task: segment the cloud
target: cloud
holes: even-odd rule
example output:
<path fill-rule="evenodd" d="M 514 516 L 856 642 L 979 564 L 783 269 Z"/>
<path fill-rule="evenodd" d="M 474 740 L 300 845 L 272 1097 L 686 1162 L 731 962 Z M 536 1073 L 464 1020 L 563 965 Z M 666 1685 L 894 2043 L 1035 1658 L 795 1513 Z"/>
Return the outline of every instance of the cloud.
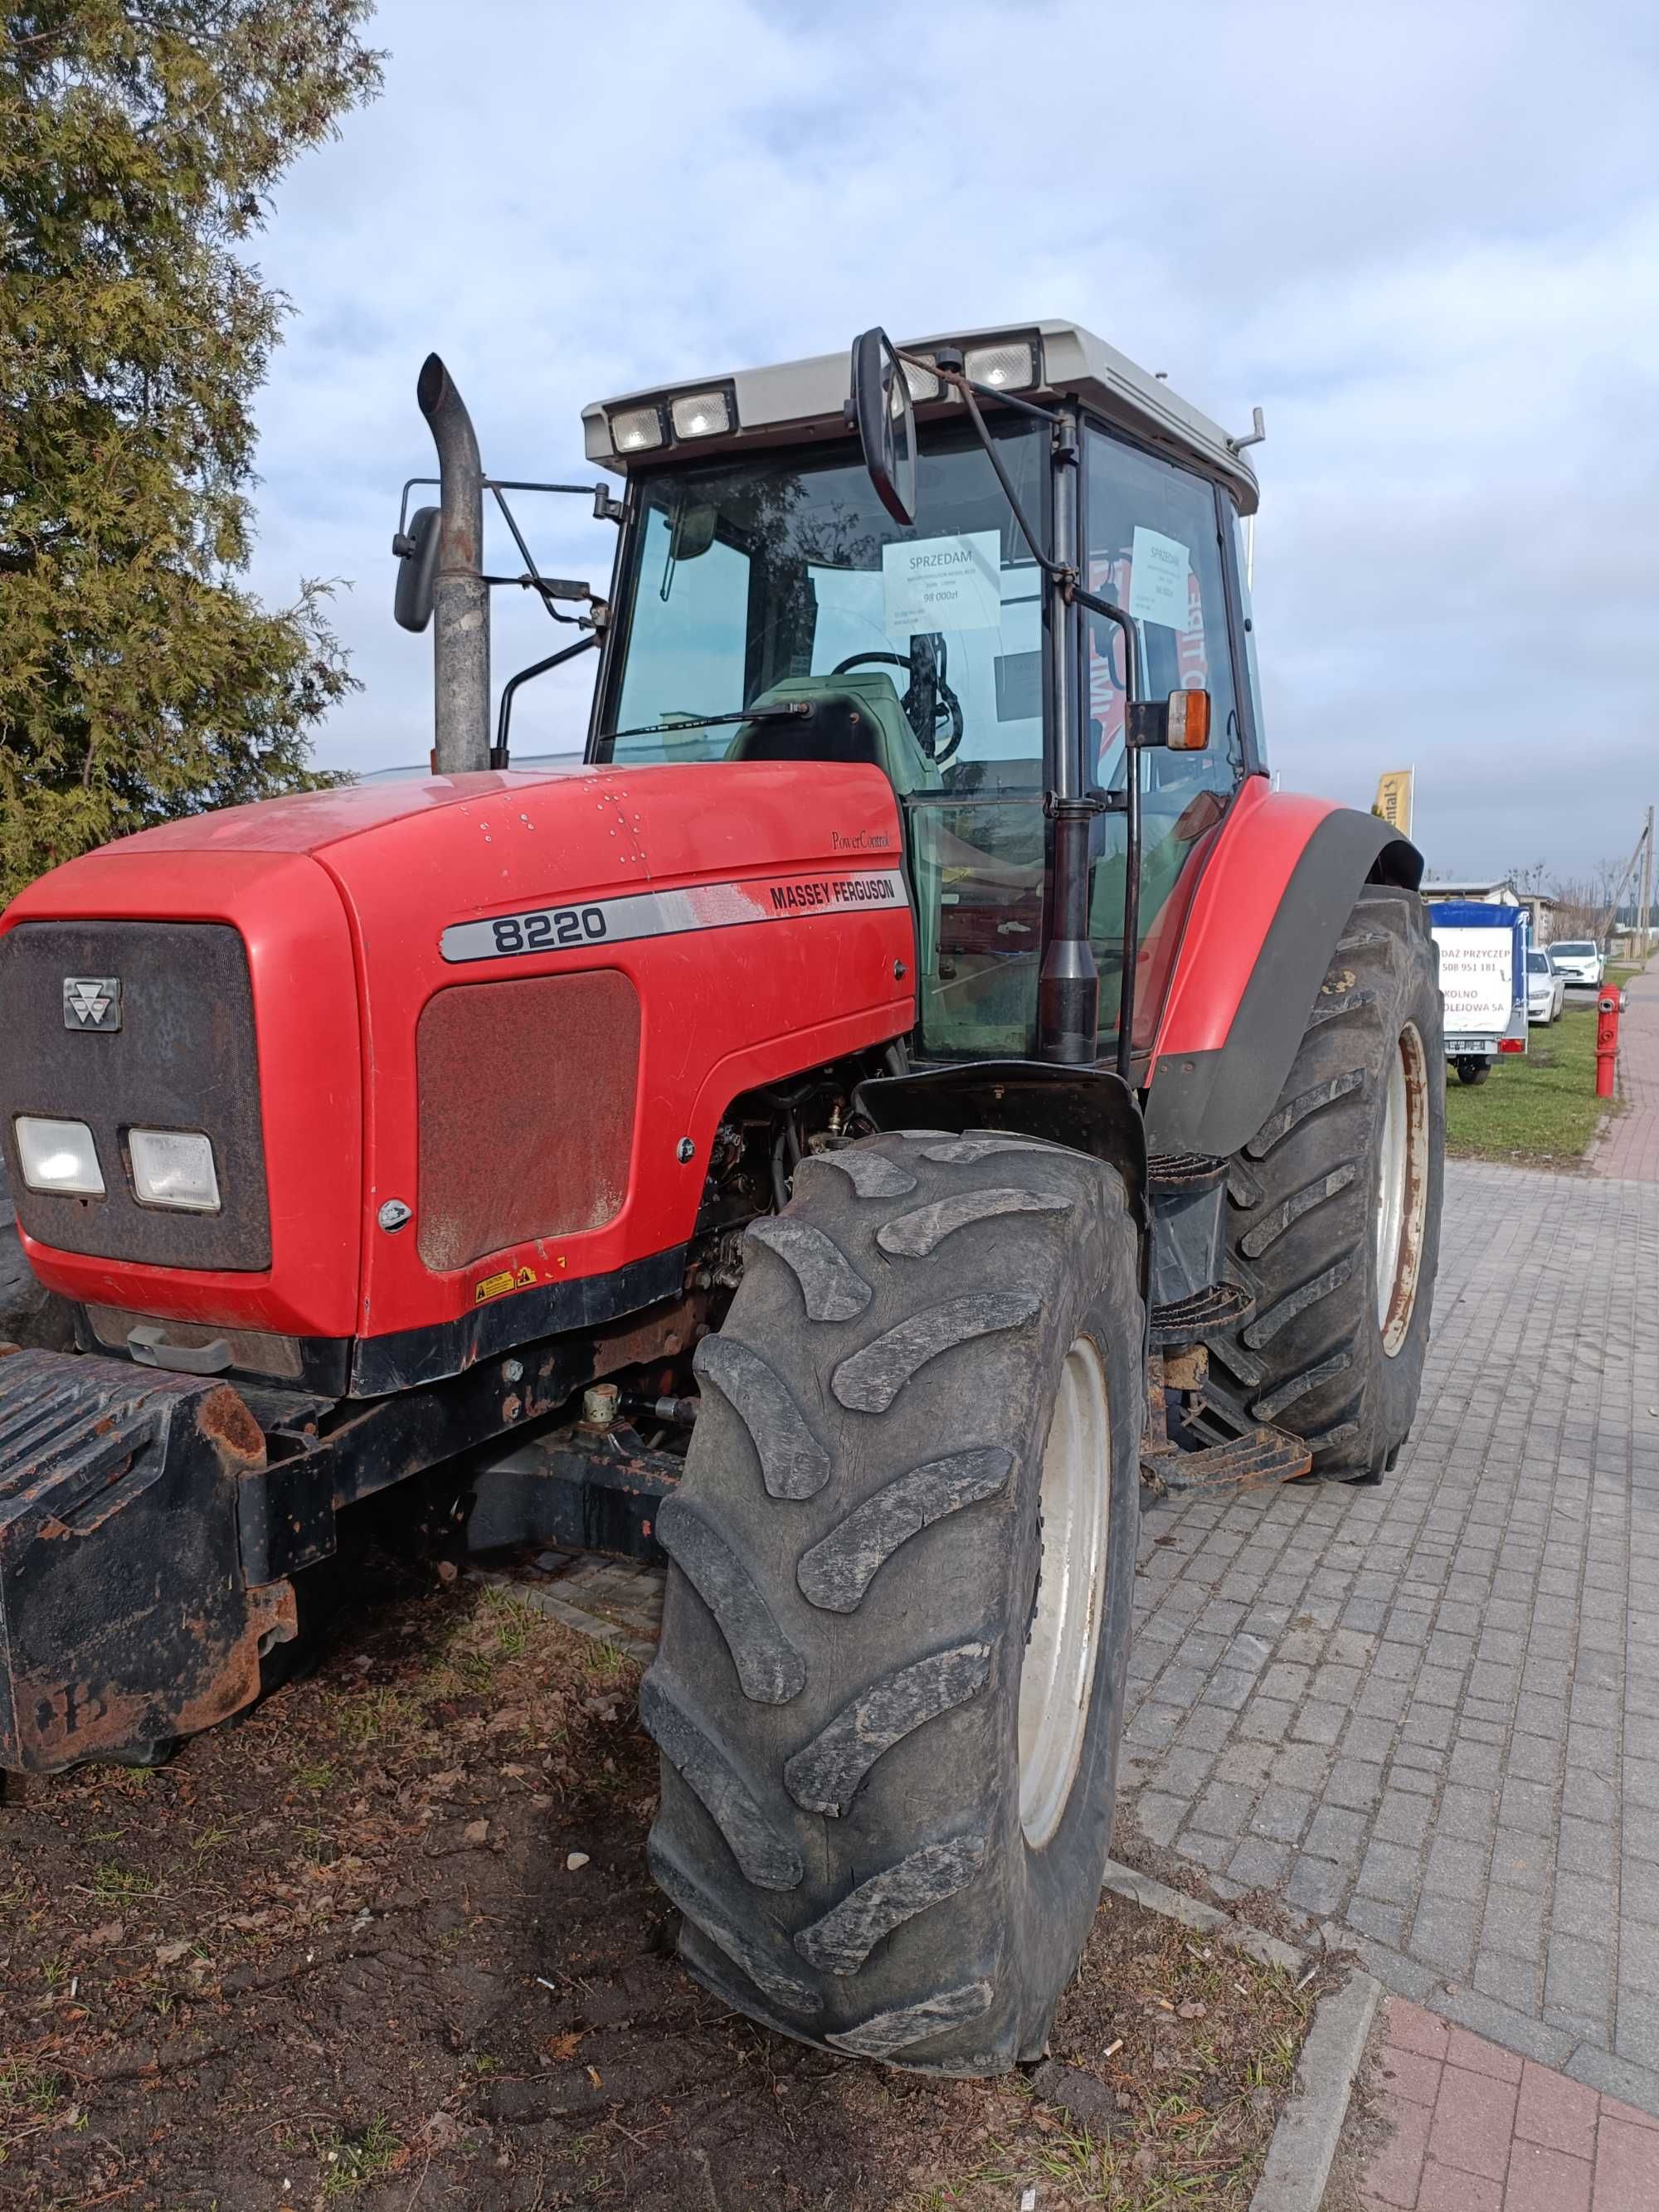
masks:
<path fill-rule="evenodd" d="M 842 345 L 872 319 L 898 332 L 1073 314 L 1228 424 L 1267 408 L 1256 592 L 1271 757 L 1288 784 L 1366 804 L 1380 768 L 1417 763 L 1420 835 L 1440 872 L 1498 867 L 1539 852 L 1569 872 L 1629 843 L 1659 776 L 1655 530 L 1659 454 L 1659 55 L 1650 10 L 1594 3 L 1567 15 L 1527 0 L 1461 0 L 1460 6 L 1189 3 L 1179 11 L 1050 0 L 926 12 L 847 0 L 832 10 L 708 0 L 695 11 L 624 0 L 589 21 L 530 0 L 386 0 L 375 30 L 391 53 L 385 97 L 287 182 L 260 259 L 297 308 L 262 402 L 259 587 L 278 599 L 305 573 L 353 579 L 338 613 L 367 689 L 331 720 L 319 756 L 361 769 L 422 758 L 430 737 L 429 646 L 391 625 L 389 542 L 401 479 L 431 465 L 412 391 L 420 358 L 436 344 L 468 397 L 489 464 L 504 473 L 584 481 L 579 409 L 596 396 Z M 607 575 L 615 536 L 578 501 L 536 502 L 538 555 L 560 573 Z M 573 669 L 524 694 L 520 744 L 579 744 L 588 680 Z M 536 606 L 497 594 L 496 676 L 558 643 Z"/>

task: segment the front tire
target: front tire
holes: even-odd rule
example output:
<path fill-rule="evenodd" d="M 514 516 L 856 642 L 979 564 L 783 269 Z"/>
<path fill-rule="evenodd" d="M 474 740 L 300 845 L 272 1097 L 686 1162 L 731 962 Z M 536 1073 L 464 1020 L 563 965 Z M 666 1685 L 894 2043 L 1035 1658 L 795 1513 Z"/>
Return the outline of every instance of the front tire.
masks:
<path fill-rule="evenodd" d="M 698 1350 L 702 1401 L 683 1485 L 658 1522 L 672 1565 L 659 1652 L 641 1690 L 641 1717 L 663 1752 L 661 1807 L 649 1844 L 653 1873 L 682 1914 L 681 1955 L 697 1977 L 737 2009 L 800 2039 L 933 2073 L 997 2074 L 1039 2054 L 1092 1920 L 1109 1841 L 1133 1592 L 1145 1386 L 1137 1234 L 1113 1170 L 1060 1147 L 1010 1135 L 882 1134 L 805 1163 L 788 1207 L 750 1229 L 744 1274 L 724 1330 Z"/>
<path fill-rule="evenodd" d="M 1243 1324 L 1208 1340 L 1212 1360 L 1257 1420 L 1274 1423 L 1307 1439 L 1316 1474 L 1342 1481 L 1381 1475 L 1393 1462 L 1415 1416 L 1429 1330 L 1439 1239 L 1444 1136 L 1443 1050 L 1436 952 L 1422 904 L 1412 892 L 1366 885 L 1336 947 L 1277 1107 L 1231 1165 L 1227 1186 L 1229 1271 L 1255 1300 Z"/>

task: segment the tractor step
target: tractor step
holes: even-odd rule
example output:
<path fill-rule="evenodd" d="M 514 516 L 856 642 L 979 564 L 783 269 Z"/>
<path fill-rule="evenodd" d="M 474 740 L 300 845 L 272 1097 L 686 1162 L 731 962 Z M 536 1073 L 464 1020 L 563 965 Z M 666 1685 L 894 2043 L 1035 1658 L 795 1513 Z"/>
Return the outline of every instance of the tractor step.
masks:
<path fill-rule="evenodd" d="M 1140 1455 L 1142 1480 L 1156 1496 L 1222 1489 L 1255 1492 L 1310 1473 L 1312 1453 L 1305 1439 L 1267 1424 L 1250 1425 L 1243 1413 L 1210 1389 L 1206 1348 L 1190 1343 L 1179 1349 L 1152 1353 L 1148 1368 L 1148 1418 Z M 1172 1443 L 1168 1428 L 1172 1400 L 1182 1434 L 1194 1440 L 1185 1443 Z"/>
<path fill-rule="evenodd" d="M 1164 1495 L 1226 1488 L 1245 1491 L 1261 1489 L 1305 1475 L 1311 1471 L 1312 1454 L 1304 1439 L 1269 1425 L 1261 1425 L 1243 1437 L 1192 1450 L 1166 1443 L 1162 1451 L 1142 1450 L 1142 1478 L 1156 1494 Z"/>
<path fill-rule="evenodd" d="M 1153 1306 L 1150 1315 L 1150 1340 L 1154 1349 L 1190 1344 L 1217 1332 L 1234 1328 L 1252 1312 L 1255 1302 L 1249 1292 L 1231 1281 L 1210 1285 L 1193 1296 L 1174 1303 Z"/>

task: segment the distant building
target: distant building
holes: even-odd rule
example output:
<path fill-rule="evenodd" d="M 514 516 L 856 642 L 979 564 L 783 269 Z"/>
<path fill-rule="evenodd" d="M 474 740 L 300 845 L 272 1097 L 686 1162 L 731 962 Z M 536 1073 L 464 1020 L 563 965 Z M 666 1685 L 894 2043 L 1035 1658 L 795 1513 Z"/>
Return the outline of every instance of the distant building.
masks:
<path fill-rule="evenodd" d="M 1466 879 L 1424 881 L 1419 892 L 1425 902 L 1459 900 L 1520 907 L 1528 915 L 1529 934 L 1533 945 L 1542 947 L 1552 941 L 1556 901 L 1547 894 L 1522 891 L 1508 878 L 1473 880 Z"/>

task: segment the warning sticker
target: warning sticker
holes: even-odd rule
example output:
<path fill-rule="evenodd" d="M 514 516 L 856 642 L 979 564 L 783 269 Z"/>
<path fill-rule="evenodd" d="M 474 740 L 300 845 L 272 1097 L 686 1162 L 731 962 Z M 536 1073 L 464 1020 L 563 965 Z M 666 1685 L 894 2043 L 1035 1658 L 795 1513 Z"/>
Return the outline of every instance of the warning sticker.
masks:
<path fill-rule="evenodd" d="M 475 1287 L 475 1304 L 480 1304 L 513 1290 L 517 1286 L 514 1274 L 511 1268 L 494 1273 L 480 1281 Z"/>

